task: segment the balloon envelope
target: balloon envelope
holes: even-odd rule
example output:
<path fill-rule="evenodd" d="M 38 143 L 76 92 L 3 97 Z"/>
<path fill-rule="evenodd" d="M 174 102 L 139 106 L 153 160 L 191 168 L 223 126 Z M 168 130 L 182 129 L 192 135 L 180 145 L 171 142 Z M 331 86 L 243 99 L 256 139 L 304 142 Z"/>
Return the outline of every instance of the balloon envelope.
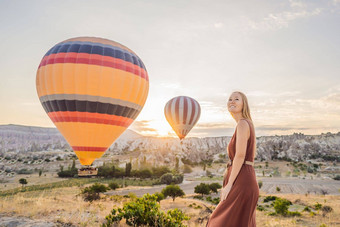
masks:
<path fill-rule="evenodd" d="M 168 101 L 164 109 L 165 116 L 167 120 L 175 132 L 181 140 L 185 137 L 197 122 L 200 116 L 201 110 L 199 103 L 195 99 L 185 96 L 178 96 Z"/>
<path fill-rule="evenodd" d="M 140 58 L 132 51 L 119 43 L 106 39 L 90 37 L 80 37 L 66 40 L 56 45 L 45 54 L 38 68 L 36 79 L 36 86 L 38 95 L 43 107 L 50 118 L 71 146 L 78 157 L 82 165 L 90 165 L 97 158 L 101 157 L 110 145 L 120 136 L 139 114 L 143 107 L 147 97 L 149 88 L 149 81 L 146 69 Z"/>

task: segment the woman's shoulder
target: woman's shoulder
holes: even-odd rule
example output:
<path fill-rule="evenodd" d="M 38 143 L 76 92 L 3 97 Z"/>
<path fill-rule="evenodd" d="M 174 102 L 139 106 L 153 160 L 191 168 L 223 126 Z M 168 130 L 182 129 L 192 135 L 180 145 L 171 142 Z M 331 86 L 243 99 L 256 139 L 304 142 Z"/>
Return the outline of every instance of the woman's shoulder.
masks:
<path fill-rule="evenodd" d="M 241 119 L 238 123 L 236 127 L 238 130 L 243 130 L 248 131 L 250 127 L 249 125 L 250 123 L 245 119 Z"/>

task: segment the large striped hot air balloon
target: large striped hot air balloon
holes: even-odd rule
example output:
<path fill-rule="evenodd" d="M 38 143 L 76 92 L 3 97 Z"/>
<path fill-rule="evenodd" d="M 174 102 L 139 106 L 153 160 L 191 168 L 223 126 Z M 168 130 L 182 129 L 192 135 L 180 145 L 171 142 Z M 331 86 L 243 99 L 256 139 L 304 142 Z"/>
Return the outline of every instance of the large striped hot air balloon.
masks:
<path fill-rule="evenodd" d="M 164 109 L 165 116 L 167 120 L 175 132 L 181 140 L 185 137 L 197 122 L 199 119 L 201 110 L 199 103 L 195 99 L 185 96 L 178 96 L 168 101 Z"/>
<path fill-rule="evenodd" d="M 56 45 L 45 54 L 38 68 L 36 79 L 36 86 L 38 95 L 43 107 L 50 118 L 74 150 L 82 165 L 91 165 L 94 160 L 101 157 L 108 148 L 128 127 L 138 115 L 142 109 L 147 98 L 149 87 L 149 81 L 146 69 L 140 58 L 133 51 L 118 43 L 107 39 L 88 37 L 80 37 L 66 40 Z"/>

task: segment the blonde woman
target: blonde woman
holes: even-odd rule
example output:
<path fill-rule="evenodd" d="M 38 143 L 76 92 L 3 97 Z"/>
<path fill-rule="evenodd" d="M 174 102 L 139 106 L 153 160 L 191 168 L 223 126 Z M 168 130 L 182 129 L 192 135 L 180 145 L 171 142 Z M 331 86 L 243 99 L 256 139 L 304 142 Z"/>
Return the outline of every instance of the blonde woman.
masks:
<path fill-rule="evenodd" d="M 227 164 L 227 169 L 224 175 L 223 186 L 221 190 L 221 198 L 220 202 L 208 220 L 207 226 L 212 227 L 252 227 L 256 226 L 256 215 L 255 213 L 259 195 L 259 189 L 254 169 L 254 161 L 256 149 L 256 141 L 255 132 L 250 113 L 247 97 L 241 92 L 236 91 L 231 94 L 228 101 L 228 110 L 237 123 L 235 131 L 228 145 L 228 155 L 230 160 Z"/>

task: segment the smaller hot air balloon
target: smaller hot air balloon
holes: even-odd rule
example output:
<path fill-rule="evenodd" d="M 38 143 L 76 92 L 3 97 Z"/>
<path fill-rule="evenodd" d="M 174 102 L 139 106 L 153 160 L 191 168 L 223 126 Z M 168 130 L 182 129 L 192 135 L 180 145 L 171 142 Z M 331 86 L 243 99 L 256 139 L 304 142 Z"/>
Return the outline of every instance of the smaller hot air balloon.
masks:
<path fill-rule="evenodd" d="M 199 103 L 195 99 L 185 96 L 178 96 L 168 101 L 164 109 L 165 116 L 167 120 L 175 132 L 181 140 L 185 137 L 197 122 L 199 120 L 201 109 Z"/>

